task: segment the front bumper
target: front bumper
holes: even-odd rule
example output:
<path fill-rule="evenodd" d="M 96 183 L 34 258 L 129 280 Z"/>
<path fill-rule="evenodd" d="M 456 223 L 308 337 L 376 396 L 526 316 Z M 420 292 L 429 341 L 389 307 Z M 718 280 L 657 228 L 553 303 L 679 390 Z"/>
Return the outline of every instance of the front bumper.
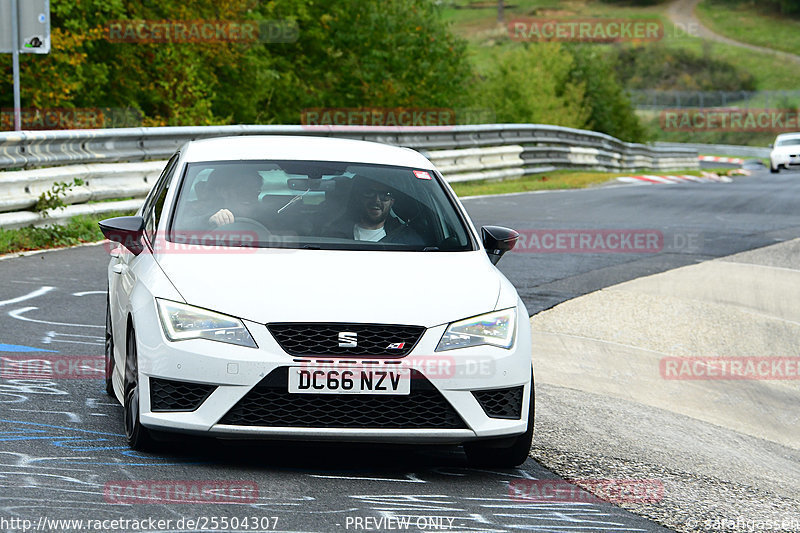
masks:
<path fill-rule="evenodd" d="M 385 442 L 458 443 L 476 439 L 506 437 L 524 433 L 527 428 L 529 398 L 532 391 L 530 329 L 522 306 L 513 348 L 509 350 L 486 346 L 439 352 L 434 351 L 445 329 L 445 325 L 428 329 L 410 354 L 398 361 L 417 372 L 435 388 L 464 422 L 459 428 L 392 427 L 388 428 L 354 427 L 314 427 L 241 425 L 220 423 L 226 414 L 267 376 L 280 367 L 310 365 L 373 369 L 375 364 L 387 361 L 383 358 L 335 359 L 294 357 L 283 351 L 263 324 L 244 322 L 258 345 L 255 349 L 206 340 L 166 341 L 153 306 L 152 312 L 141 313 L 136 322 L 139 361 L 140 419 L 144 426 L 161 430 L 193 433 L 226 438 L 253 438 Z M 214 385 L 213 391 L 196 409 L 189 411 L 152 411 L 151 406 L 150 378 Z M 520 419 L 493 418 L 487 415 L 472 391 L 509 388 L 523 386 Z"/>
<path fill-rule="evenodd" d="M 780 155 L 770 157 L 773 168 L 781 166 L 788 169 L 795 168 L 800 168 L 800 155 L 793 156 L 791 155 Z"/>

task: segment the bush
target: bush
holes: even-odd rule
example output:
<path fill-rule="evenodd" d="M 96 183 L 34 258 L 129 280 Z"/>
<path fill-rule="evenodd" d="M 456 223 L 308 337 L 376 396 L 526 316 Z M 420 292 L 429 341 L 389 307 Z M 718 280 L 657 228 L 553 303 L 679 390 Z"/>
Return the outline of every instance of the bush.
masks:
<path fill-rule="evenodd" d="M 535 43 L 512 48 L 498 54 L 496 61 L 486 74 L 485 79 L 477 85 L 475 103 L 488 102 L 493 106 L 498 123 L 542 123 L 599 131 L 628 141 L 641 142 L 646 139 L 646 135 L 622 86 L 617 79 L 613 55 L 608 55 L 601 46 L 578 45 L 566 47 L 556 43 Z"/>
<path fill-rule="evenodd" d="M 66 225 L 51 225 L 43 227 L 29 227 L 17 229 L 6 229 L 0 228 L 0 254 L 4 254 L 30 250 L 71 246 L 83 243 L 100 241 L 104 239 L 97 222 L 104 219 L 119 216 L 131 215 L 131 212 L 114 212 L 101 215 L 84 215 L 72 217 Z"/>
<path fill-rule="evenodd" d="M 495 63 L 477 89 L 477 101 L 490 102 L 494 109 L 497 121 L 501 123 L 543 123 L 578 128 L 586 128 L 590 115 L 590 110 L 584 100 L 586 84 L 573 78 L 573 56 L 558 43 L 538 43 L 513 48 L 499 54 Z"/>
<path fill-rule="evenodd" d="M 765 14 L 775 14 L 788 15 L 796 17 L 800 17 L 800 3 L 796 0 L 760 0 L 757 2 L 753 0 L 715 0 L 714 3 L 719 5 L 719 9 L 734 8 L 741 4 L 746 4 L 751 7 L 757 7 L 759 11 Z"/>
<path fill-rule="evenodd" d="M 472 76 L 463 42 L 453 36 L 441 18 L 434 0 L 386 0 L 366 3 L 361 0 L 256 2 L 252 0 L 162 0 L 155 2 L 132 2 L 125 0 L 51 0 L 52 53 L 42 56 L 22 55 L 21 60 L 23 107 L 43 109 L 62 108 L 130 108 L 142 112 L 144 126 L 244 123 L 299 123 L 301 110 L 307 107 L 456 107 L 465 99 Z M 104 29 L 114 20 L 187 21 L 283 21 L 297 24 L 299 38 L 294 42 L 111 42 L 104 37 Z M 0 107 L 12 107 L 10 56 L 0 54 Z"/>
<path fill-rule="evenodd" d="M 667 48 L 660 43 L 642 46 L 622 47 L 617 48 L 617 73 L 622 84 L 629 89 L 647 89 L 689 91 L 751 91 L 756 89 L 756 81 L 752 75 L 727 62 L 711 57 L 707 51 L 700 54 L 681 48 Z"/>
<path fill-rule="evenodd" d="M 573 53 L 574 61 L 571 77 L 574 82 L 583 84 L 585 88 L 584 103 L 589 110 L 588 127 L 593 130 L 605 133 L 629 142 L 644 142 L 648 138 L 622 85 L 616 76 L 614 56 L 604 52 L 599 46 L 574 46 Z"/>

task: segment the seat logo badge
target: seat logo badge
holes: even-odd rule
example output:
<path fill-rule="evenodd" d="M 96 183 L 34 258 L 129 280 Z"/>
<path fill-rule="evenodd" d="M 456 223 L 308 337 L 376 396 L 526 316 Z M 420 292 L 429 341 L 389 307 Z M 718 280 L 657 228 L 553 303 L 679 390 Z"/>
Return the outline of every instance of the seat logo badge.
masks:
<path fill-rule="evenodd" d="M 357 332 L 338 332 L 338 347 L 357 347 Z"/>
<path fill-rule="evenodd" d="M 398 350 L 403 349 L 405 343 L 404 342 L 401 342 L 397 343 L 392 343 L 387 346 L 387 349 Z"/>

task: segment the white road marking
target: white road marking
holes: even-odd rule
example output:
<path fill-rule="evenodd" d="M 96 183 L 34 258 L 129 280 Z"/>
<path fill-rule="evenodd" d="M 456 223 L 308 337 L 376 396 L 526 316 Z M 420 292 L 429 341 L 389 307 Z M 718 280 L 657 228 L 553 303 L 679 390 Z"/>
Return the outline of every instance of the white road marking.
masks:
<path fill-rule="evenodd" d="M 103 346 L 103 342 L 94 342 L 74 341 L 70 340 L 54 339 L 46 337 L 41 341 L 45 344 L 49 344 L 52 342 L 71 343 L 76 344 L 80 344 L 96 346 Z"/>
<path fill-rule="evenodd" d="M 0 301 L 0 307 L 11 304 L 17 303 L 41 296 L 49 292 L 55 288 L 50 286 L 44 286 L 26 295 L 21 296 L 8 300 Z"/>
<path fill-rule="evenodd" d="M 73 334 L 61 333 L 53 331 L 49 331 L 46 335 L 50 337 L 60 336 L 71 337 L 87 338 L 92 339 L 97 339 L 104 340 L 104 336 L 87 335 L 77 334 Z"/>
<path fill-rule="evenodd" d="M 23 313 L 38 309 L 38 307 L 27 307 L 8 312 L 8 315 L 17 319 L 30 322 L 47 324 L 60 326 L 83 327 L 105 328 L 105 325 L 90 325 L 84 324 L 64 323 L 49 321 L 34 319 L 22 316 Z"/>
<path fill-rule="evenodd" d="M 74 296 L 82 296 L 96 294 L 100 294 L 105 295 L 107 291 L 81 291 L 83 292 L 78 292 L 71 294 Z"/>
<path fill-rule="evenodd" d="M 101 402 L 94 398 L 86 398 L 85 403 L 88 408 L 95 408 L 99 406 L 111 406 L 115 407 L 119 406 L 119 403 Z"/>
<path fill-rule="evenodd" d="M 43 336 L 41 343 L 48 344 L 55 342 L 82 344 L 100 346 L 104 345 L 103 337 L 82 335 L 74 335 L 57 333 L 53 331 L 49 331 L 44 338 Z M 94 341 L 90 342 L 55 338 L 57 336 L 61 336 L 80 337 L 92 339 L 101 339 L 98 341 Z"/>
<path fill-rule="evenodd" d="M 310 477 L 326 479 L 343 479 L 352 480 L 375 481 L 390 481 L 395 482 L 418 483 L 428 483 L 425 481 L 420 479 L 414 474 L 406 474 L 407 479 L 373 477 L 357 476 L 329 475 L 310 474 Z"/>
<path fill-rule="evenodd" d="M 81 417 L 74 412 L 62 411 L 48 411 L 36 409 L 35 410 L 29 409 L 8 409 L 14 411 L 31 412 L 40 413 L 63 414 L 67 415 L 67 416 L 71 422 L 81 423 L 82 421 Z"/>

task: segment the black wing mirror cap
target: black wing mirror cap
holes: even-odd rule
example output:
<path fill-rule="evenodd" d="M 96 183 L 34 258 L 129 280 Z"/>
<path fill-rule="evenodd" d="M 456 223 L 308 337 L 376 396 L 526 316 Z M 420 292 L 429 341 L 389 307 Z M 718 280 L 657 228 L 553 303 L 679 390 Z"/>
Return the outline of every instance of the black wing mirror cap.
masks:
<path fill-rule="evenodd" d="M 141 238 L 144 230 L 144 218 L 140 216 L 123 216 L 103 220 L 98 223 L 101 230 L 105 237 L 111 241 L 120 243 L 132 253 L 137 256 L 142 252 L 144 248 L 141 242 Z"/>
<path fill-rule="evenodd" d="M 514 248 L 519 238 L 519 233 L 513 229 L 497 226 L 482 226 L 481 231 L 483 244 L 492 263 L 496 264 L 504 254 Z"/>

